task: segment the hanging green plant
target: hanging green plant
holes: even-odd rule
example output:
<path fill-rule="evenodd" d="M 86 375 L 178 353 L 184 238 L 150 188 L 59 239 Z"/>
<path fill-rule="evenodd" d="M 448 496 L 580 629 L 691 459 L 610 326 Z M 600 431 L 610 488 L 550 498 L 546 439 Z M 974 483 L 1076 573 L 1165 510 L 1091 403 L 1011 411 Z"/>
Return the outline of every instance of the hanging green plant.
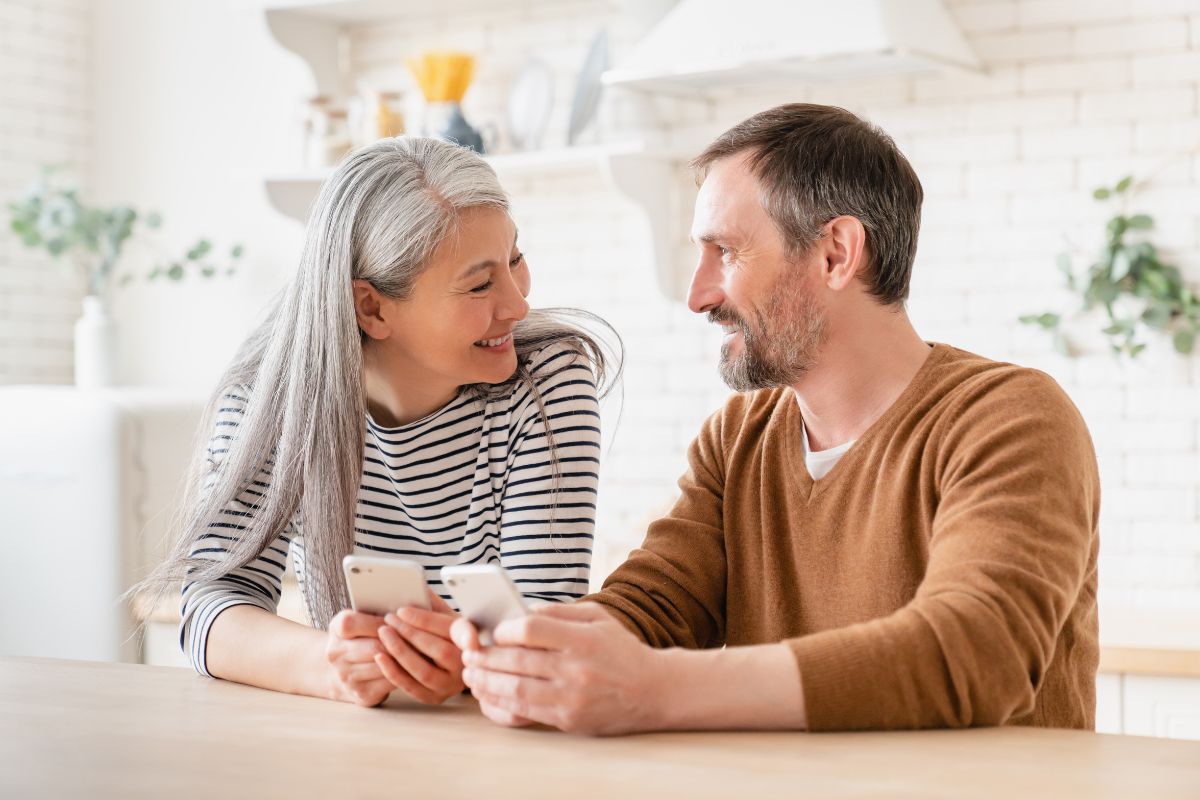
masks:
<path fill-rule="evenodd" d="M 1118 212 L 1106 222 L 1105 241 L 1096 258 L 1082 274 L 1077 273 L 1071 252 L 1060 253 L 1057 262 L 1071 290 L 1082 296 L 1084 313 L 1103 308 L 1108 323 L 1102 330 L 1115 354 L 1135 357 L 1148 346 L 1141 340 L 1144 330 L 1155 331 L 1170 337 L 1175 350 L 1183 354 L 1193 353 L 1200 330 L 1200 302 L 1195 291 L 1186 285 L 1178 268 L 1163 262 L 1147 234 L 1154 228 L 1154 219 L 1146 213 L 1127 214 L 1134 184 L 1133 176 L 1127 176 L 1111 187 L 1100 187 L 1093 191 L 1096 201 L 1118 204 Z M 1056 349 L 1066 355 L 1070 354 L 1070 346 L 1062 329 L 1060 313 L 1045 312 L 1018 317 L 1022 323 L 1038 326 L 1053 335 Z"/>

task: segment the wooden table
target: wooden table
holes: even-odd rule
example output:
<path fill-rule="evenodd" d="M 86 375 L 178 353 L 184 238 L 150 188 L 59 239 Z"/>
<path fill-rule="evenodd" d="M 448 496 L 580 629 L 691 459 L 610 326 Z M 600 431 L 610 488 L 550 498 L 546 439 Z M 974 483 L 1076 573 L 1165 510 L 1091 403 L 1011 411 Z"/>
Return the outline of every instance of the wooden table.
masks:
<path fill-rule="evenodd" d="M 324 798 L 361 797 L 416 798 L 467 797 L 477 800 L 544 797 L 795 797 L 980 798 L 1200 798 L 1200 743 L 1047 730 L 1003 728 L 956 731 L 838 734 L 766 733 L 683 733 L 592 739 L 543 730 L 507 730 L 488 723 L 467 698 L 439 708 L 419 707 L 394 698 L 380 710 L 280 694 L 204 678 L 184 669 L 106 663 L 0 658 L 0 797 Z"/>

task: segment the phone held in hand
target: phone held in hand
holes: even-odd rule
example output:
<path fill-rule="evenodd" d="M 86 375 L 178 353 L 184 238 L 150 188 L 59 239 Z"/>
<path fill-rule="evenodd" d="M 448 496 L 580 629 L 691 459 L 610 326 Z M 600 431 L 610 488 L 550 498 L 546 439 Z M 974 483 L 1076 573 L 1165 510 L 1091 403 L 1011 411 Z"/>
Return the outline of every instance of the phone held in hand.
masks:
<path fill-rule="evenodd" d="M 527 607 L 523 597 L 504 569 L 495 564 L 442 567 L 441 573 L 442 581 L 458 606 L 460 613 L 477 628 L 482 646 L 493 646 L 493 629 L 502 621 L 523 616 L 527 613 Z"/>
<path fill-rule="evenodd" d="M 413 606 L 424 609 L 430 608 L 423 567 L 416 562 L 401 558 L 357 555 L 346 555 L 343 560 L 343 568 L 353 610 L 380 616 L 404 607 Z"/>

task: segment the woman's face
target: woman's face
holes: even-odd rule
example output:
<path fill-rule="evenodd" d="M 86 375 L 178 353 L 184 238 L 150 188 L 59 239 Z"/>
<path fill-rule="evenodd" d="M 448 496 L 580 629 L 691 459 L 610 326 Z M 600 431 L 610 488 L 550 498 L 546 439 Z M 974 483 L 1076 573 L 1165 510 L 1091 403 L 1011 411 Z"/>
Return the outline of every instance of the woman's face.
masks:
<path fill-rule="evenodd" d="M 514 327 L 529 311 L 530 274 L 524 258 L 517 246 L 515 225 L 504 210 L 477 206 L 461 213 L 458 227 L 435 250 L 428 266 L 415 281 L 411 295 L 399 301 L 379 296 L 379 313 L 389 323 L 379 330 L 387 335 L 380 337 L 364 322 L 360 297 L 364 282 L 356 281 L 355 292 L 360 324 L 372 340 L 367 343 L 380 365 L 402 382 L 420 385 L 423 393 L 455 392 L 460 386 L 475 383 L 499 384 L 512 376 L 517 365 L 512 336 Z"/>

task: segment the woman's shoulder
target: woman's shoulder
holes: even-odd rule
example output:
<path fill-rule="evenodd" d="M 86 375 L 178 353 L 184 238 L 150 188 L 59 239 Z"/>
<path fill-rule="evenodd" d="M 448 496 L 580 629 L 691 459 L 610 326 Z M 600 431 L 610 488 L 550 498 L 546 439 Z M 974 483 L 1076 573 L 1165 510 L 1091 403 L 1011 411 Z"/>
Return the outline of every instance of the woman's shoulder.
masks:
<path fill-rule="evenodd" d="M 213 408 L 216 419 L 239 419 L 245 412 L 250 401 L 252 389 L 248 385 L 239 383 L 222 386 L 213 396 Z"/>
<path fill-rule="evenodd" d="M 527 363 L 530 374 L 536 378 L 542 378 L 572 372 L 593 374 L 593 367 L 582 343 L 576 340 L 566 340 L 553 343 L 532 351 L 527 356 Z"/>
<path fill-rule="evenodd" d="M 529 354 L 527 363 L 529 373 L 534 383 L 542 394 L 572 387 L 588 387 L 591 394 L 595 395 L 597 387 L 595 368 L 583 344 L 571 341 L 560 341 L 546 346 Z"/>

